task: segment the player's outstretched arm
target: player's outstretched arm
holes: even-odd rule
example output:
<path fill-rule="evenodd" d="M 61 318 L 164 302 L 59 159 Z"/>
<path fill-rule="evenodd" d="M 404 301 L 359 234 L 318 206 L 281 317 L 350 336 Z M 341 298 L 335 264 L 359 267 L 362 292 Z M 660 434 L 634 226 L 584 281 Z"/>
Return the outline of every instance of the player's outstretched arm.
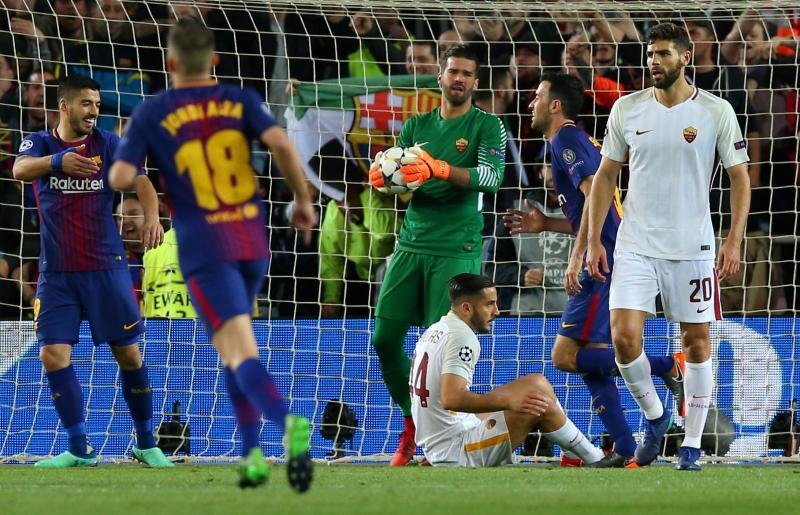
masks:
<path fill-rule="evenodd" d="M 292 222 L 295 227 L 303 232 L 306 244 L 311 244 L 311 230 L 317 226 L 317 215 L 312 206 L 299 156 L 295 148 L 282 128 L 278 126 L 273 126 L 261 133 L 261 140 L 270 150 L 281 173 L 285 178 L 295 197 L 295 205 L 292 217 Z"/>
<path fill-rule="evenodd" d="M 514 391 L 508 388 L 499 388 L 482 395 L 471 392 L 467 389 L 467 381 L 460 375 L 446 373 L 441 375 L 440 398 L 443 409 L 465 413 L 483 413 L 510 410 L 537 415 L 543 414 L 548 408 L 550 404 L 549 398 L 535 390 L 523 391 Z"/>
<path fill-rule="evenodd" d="M 740 251 L 750 207 L 751 196 L 749 176 L 747 162 L 727 168 L 731 183 L 731 203 L 732 215 L 731 228 L 725 241 L 720 248 L 717 266 L 718 275 L 720 282 L 737 273 L 740 266 Z"/>
<path fill-rule="evenodd" d="M 508 208 L 506 213 L 503 218 L 506 227 L 511 235 L 515 235 L 523 233 L 538 233 L 544 231 L 572 234 L 573 231 L 568 221 L 562 218 L 548 217 L 526 199 L 524 199 L 524 203 L 528 211 L 512 208 Z"/>
<path fill-rule="evenodd" d="M 601 232 L 614 192 L 622 163 L 604 156 L 592 182 L 589 200 L 586 266 L 592 277 L 603 283 L 606 279 L 603 273 L 609 273 L 610 271 L 605 250 L 601 243 Z M 587 221 L 585 216 L 582 221 L 583 226 Z"/>
<path fill-rule="evenodd" d="M 21 155 L 15 160 L 12 170 L 14 178 L 18 180 L 31 181 L 55 171 L 62 171 L 67 174 L 82 177 L 89 177 L 100 172 L 100 166 L 93 160 L 76 153 L 84 149 L 84 144 L 77 147 L 71 147 L 56 154 L 37 157 L 29 155 Z"/>

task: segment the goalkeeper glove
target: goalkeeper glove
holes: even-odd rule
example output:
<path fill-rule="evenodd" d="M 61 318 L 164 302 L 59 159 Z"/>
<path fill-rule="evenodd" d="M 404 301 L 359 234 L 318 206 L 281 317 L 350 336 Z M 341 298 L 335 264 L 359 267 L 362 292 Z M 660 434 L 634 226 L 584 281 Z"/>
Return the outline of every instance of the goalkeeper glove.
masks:
<path fill-rule="evenodd" d="M 448 180 L 451 170 L 451 165 L 445 161 L 435 159 L 427 152 L 418 146 L 407 148 L 408 152 L 417 155 L 417 163 L 403 166 L 400 170 L 403 174 L 404 181 L 411 187 L 418 186 L 428 180 L 432 177 L 437 179 L 444 180 Z"/>
<path fill-rule="evenodd" d="M 388 187 L 386 189 L 383 175 L 380 168 L 380 163 L 383 152 L 378 152 L 370 166 L 368 175 L 370 184 L 379 191 L 384 192 L 388 192 Z"/>

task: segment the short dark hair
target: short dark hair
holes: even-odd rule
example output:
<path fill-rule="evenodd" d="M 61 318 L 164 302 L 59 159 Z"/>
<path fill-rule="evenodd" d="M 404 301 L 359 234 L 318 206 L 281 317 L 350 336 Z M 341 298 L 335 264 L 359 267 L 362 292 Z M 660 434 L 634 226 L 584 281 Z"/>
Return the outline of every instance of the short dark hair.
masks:
<path fill-rule="evenodd" d="M 508 67 L 504 66 L 489 66 L 482 68 L 478 76 L 481 88 L 474 91 L 473 95 L 473 99 L 477 101 L 482 101 L 490 99 L 494 93 L 501 87 L 503 81 L 510 77 Z"/>
<path fill-rule="evenodd" d="M 651 44 L 656 41 L 668 41 L 672 42 L 677 50 L 681 52 L 685 51 L 691 48 L 692 44 L 689 35 L 685 28 L 672 23 L 667 22 L 656 25 L 652 28 L 648 34 L 648 43 Z"/>
<path fill-rule="evenodd" d="M 184 18 L 171 28 L 168 37 L 168 46 L 176 55 L 181 72 L 191 74 L 203 73 L 211 67 L 210 59 L 215 47 L 215 37 L 213 32 L 197 19 L 191 18 Z"/>
<path fill-rule="evenodd" d="M 94 90 L 99 92 L 101 88 L 99 83 L 90 77 L 72 74 L 64 77 L 59 82 L 57 93 L 58 103 L 63 99 L 70 101 L 83 90 L 86 89 Z"/>
<path fill-rule="evenodd" d="M 577 77 L 561 72 L 545 72 L 541 79 L 542 82 L 546 81 L 550 83 L 549 94 L 548 100 L 558 99 L 561 103 L 563 112 L 566 118 L 573 120 L 577 118 L 582 108 L 585 96 L 583 86 L 581 82 Z"/>
<path fill-rule="evenodd" d="M 475 295 L 487 288 L 495 287 L 495 284 L 487 276 L 468 273 L 462 273 L 453 277 L 449 282 L 449 296 L 452 305 L 455 305 L 457 301 L 465 297 L 470 297 Z"/>
<path fill-rule="evenodd" d="M 452 57 L 457 58 L 463 58 L 471 60 L 475 63 L 476 69 L 476 77 L 480 70 L 480 59 L 477 51 L 475 47 L 471 45 L 459 44 L 461 45 L 456 45 L 448 49 L 444 54 L 442 62 L 440 63 L 442 71 L 445 68 L 448 58 Z"/>

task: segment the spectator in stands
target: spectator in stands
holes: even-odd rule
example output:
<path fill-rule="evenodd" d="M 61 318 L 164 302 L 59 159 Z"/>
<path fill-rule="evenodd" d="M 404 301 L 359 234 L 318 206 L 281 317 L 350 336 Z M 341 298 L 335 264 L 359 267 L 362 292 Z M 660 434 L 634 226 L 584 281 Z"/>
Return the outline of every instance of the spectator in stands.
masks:
<path fill-rule="evenodd" d="M 415 40 L 410 43 L 406 50 L 405 66 L 405 70 L 408 75 L 414 75 L 439 74 L 439 68 L 435 44 L 433 41 L 427 41 Z"/>
<path fill-rule="evenodd" d="M 150 80 L 148 75 L 140 71 L 136 47 L 130 43 L 132 28 L 128 11 L 120 0 L 101 0 L 102 12 L 97 9 L 90 11 L 95 23 L 86 22 L 88 36 L 85 40 L 67 46 L 64 51 L 66 74 L 89 75 L 101 85 L 101 115 L 96 124 L 101 128 L 112 132 L 119 117 L 127 117 L 150 91 Z M 75 20 L 71 17 L 60 16 L 59 21 L 64 19 L 71 23 Z M 59 68 L 59 76 L 64 75 L 63 70 Z"/>
<path fill-rule="evenodd" d="M 21 128 L 22 136 L 42 130 L 46 130 L 46 124 L 47 118 L 45 108 L 45 82 L 54 80 L 53 74 L 46 72 L 33 72 L 23 87 L 22 101 L 23 103 L 22 124 Z"/>
<path fill-rule="evenodd" d="M 367 189 L 360 194 L 363 211 L 363 222 L 357 223 L 345 212 L 343 204 L 332 200 L 327 204 L 320 232 L 320 277 L 322 281 L 322 316 L 369 316 L 373 298 L 377 298 L 372 289 L 378 270 L 382 268 L 394 248 L 397 230 L 403 222 L 394 206 L 394 197 L 382 195 L 371 189 Z"/>
<path fill-rule="evenodd" d="M 501 219 L 496 227 L 496 236 L 486 274 L 496 282 L 501 309 L 510 309 L 512 315 L 550 314 L 561 312 L 567 299 L 563 284 L 572 244 L 572 237 L 566 234 L 546 232 L 529 235 L 511 236 Z M 513 207 L 527 211 L 535 209 L 549 217 L 560 218 L 564 217 L 554 193 L 550 165 L 543 165 L 540 170 L 542 180 L 548 188 L 528 193 L 522 202 L 517 202 Z"/>
<path fill-rule="evenodd" d="M 58 78 L 65 74 L 63 68 L 66 63 L 72 46 L 84 46 L 86 41 L 93 39 L 93 23 L 83 23 L 90 16 L 90 6 L 88 0 L 51 0 L 51 7 L 56 16 L 55 26 L 46 31 L 53 60 L 55 64 L 53 71 Z"/>
<path fill-rule="evenodd" d="M 141 240 L 141 230 L 144 224 L 144 209 L 139 200 L 133 194 L 123 196 L 117 207 L 115 214 L 117 225 L 123 241 L 132 281 L 138 298 L 141 299 L 143 268 L 143 257 L 146 250 Z"/>
<path fill-rule="evenodd" d="M 6 15 L 0 16 L 0 54 L 14 56 L 18 59 L 19 71 L 19 76 L 26 77 L 32 72 L 51 68 L 52 55 L 46 39 L 46 35 L 53 37 L 53 33 L 46 34 L 47 29 L 53 26 L 52 19 L 37 11 L 37 0 L 0 0 L 0 4 L 5 8 Z"/>
<path fill-rule="evenodd" d="M 392 11 L 373 10 L 358 13 L 351 18 L 339 14 L 327 16 L 331 32 L 335 38 L 336 54 L 340 62 L 340 77 L 370 77 L 405 74 L 405 63 L 406 49 L 409 44 L 410 36 L 403 24 Z"/>
<path fill-rule="evenodd" d="M 452 47 L 463 43 L 463 39 L 455 29 L 447 29 L 441 33 L 437 41 L 438 45 L 438 52 L 439 62 L 442 62 L 445 52 Z"/>

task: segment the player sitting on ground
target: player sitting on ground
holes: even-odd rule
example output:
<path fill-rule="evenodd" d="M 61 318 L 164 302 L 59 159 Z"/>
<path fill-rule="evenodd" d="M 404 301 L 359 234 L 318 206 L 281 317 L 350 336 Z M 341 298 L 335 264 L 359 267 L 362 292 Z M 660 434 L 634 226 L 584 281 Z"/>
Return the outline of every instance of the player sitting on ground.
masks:
<path fill-rule="evenodd" d="M 552 355 L 554 365 L 561 370 L 580 374 L 591 394 L 593 410 L 597 413 L 615 443 L 614 452 L 593 466 L 598 467 L 623 467 L 634 455 L 636 443 L 623 413 L 618 389 L 614 377 L 618 374 L 614 351 L 610 348 L 611 332 L 608 302 L 610 282 L 597 282 L 583 268 L 583 258 L 586 248 L 587 225 L 581 223 L 586 209 L 594 175 L 601 160 L 598 143 L 574 124 L 582 105 L 584 94 L 580 81 L 575 77 L 562 73 L 549 73 L 544 75 L 529 108 L 533 115 L 531 127 L 543 134 L 550 143 L 550 160 L 553 172 L 553 185 L 566 219 L 550 218 L 531 206 L 529 211 L 510 209 L 504 219 L 512 235 L 527 232 L 552 231 L 578 235 L 565 276 L 565 289 L 570 296 L 565 307 Z M 679 407 L 683 404 L 681 353 L 671 356 L 648 356 L 652 375 L 662 377 L 672 392 Z M 612 256 L 622 212 L 618 191 L 603 223 L 602 240 L 608 255 Z M 610 257 L 609 267 L 614 263 Z"/>
<path fill-rule="evenodd" d="M 218 83 L 211 78 L 212 65 L 217 62 L 213 33 L 198 21 L 186 18 L 170 29 L 167 59 L 173 87 L 145 101 L 134 111 L 111 173 L 111 185 L 116 188 L 128 188 L 137 167 L 148 154 L 161 171 L 171 206 L 178 243 L 179 262 L 188 286 L 192 303 L 201 317 L 225 366 L 226 382 L 242 440 L 242 460 L 240 464 L 240 486 L 257 486 L 267 481 L 270 469 L 262 454 L 259 437 L 262 414 L 284 431 L 290 485 L 298 492 L 308 490 L 313 475 L 309 452 L 309 421 L 303 417 L 290 415 L 273 379 L 260 363 L 250 315 L 269 266 L 263 203 L 257 191 L 256 176 L 250 164 L 250 142 L 255 139 L 266 144 L 295 194 L 294 224 L 305 231 L 307 240 L 316 221 L 297 154 L 284 131 L 269 114 L 260 98 L 253 92 Z"/>
<path fill-rule="evenodd" d="M 68 436 L 70 449 L 53 458 L 39 461 L 36 467 L 57 468 L 97 465 L 97 457 L 87 439 L 82 391 L 71 362 L 72 346 L 78 342 L 81 317 L 88 319 L 95 345 L 107 342 L 120 367 L 123 393 L 132 417 L 136 434 L 135 458 L 153 467 L 173 467 L 155 443 L 152 431 L 153 402 L 149 378 L 138 345 L 142 324 L 122 241 L 113 216 L 114 193 L 108 185 L 108 172 L 120 138 L 95 126 L 100 108 L 100 85 L 90 78 L 81 76 L 68 76 L 63 79 L 58 88 L 59 124 L 52 132 L 40 131 L 23 139 L 13 169 L 15 179 L 34 181 L 41 226 L 41 249 L 37 295 L 34 306 L 35 324 L 41 359 L 46 372 L 55 408 Z M 140 234 L 145 246 L 158 246 L 163 239 L 163 230 L 158 221 L 157 196 L 152 184 L 139 168 L 133 167 L 128 189 L 135 189 L 145 211 L 145 221 Z"/>
<path fill-rule="evenodd" d="M 595 463 L 603 457 L 602 451 L 592 445 L 565 415 L 548 380 L 542 374 L 531 374 L 494 389 L 483 395 L 470 392 L 475 366 L 480 357 L 481 347 L 475 332 L 490 332 L 492 321 L 498 316 L 497 293 L 493 283 L 486 276 L 463 273 L 452 278 L 449 283 L 450 312 L 427 329 L 416 344 L 409 381 L 409 388 L 412 394 L 412 415 L 416 429 L 416 442 L 423 450 L 426 458 L 434 466 L 458 466 L 489 467 L 512 463 L 513 450 L 522 444 L 529 433 L 537 429 L 547 438 L 560 446 L 562 450 L 576 455 L 586 463 Z"/>

